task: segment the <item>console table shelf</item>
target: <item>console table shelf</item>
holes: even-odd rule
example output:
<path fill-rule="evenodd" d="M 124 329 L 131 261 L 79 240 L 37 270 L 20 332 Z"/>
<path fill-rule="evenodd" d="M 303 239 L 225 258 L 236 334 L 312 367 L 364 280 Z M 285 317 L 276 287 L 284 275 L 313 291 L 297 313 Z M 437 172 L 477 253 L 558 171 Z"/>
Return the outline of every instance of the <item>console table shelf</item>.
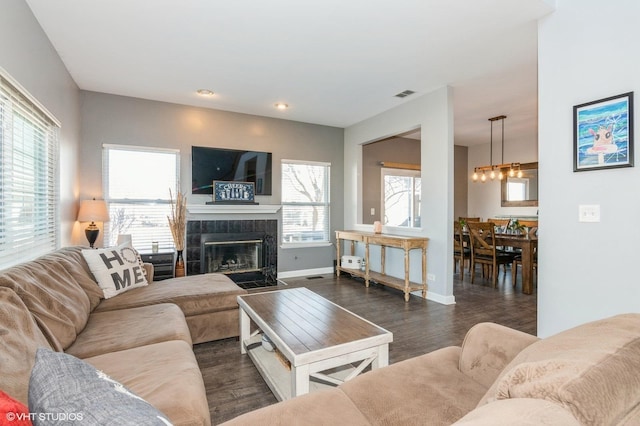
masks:
<path fill-rule="evenodd" d="M 422 290 L 422 297 L 426 299 L 427 289 L 427 267 L 426 252 L 429 238 L 403 236 L 355 231 L 336 231 L 337 271 L 337 277 L 342 272 L 363 277 L 367 288 L 372 281 L 403 291 L 405 300 L 409 301 L 410 291 Z M 365 271 L 344 268 L 340 265 L 342 240 L 351 241 L 350 252 L 352 256 L 355 251 L 355 244 L 359 242 L 365 244 Z M 388 276 L 385 272 L 385 261 L 386 247 L 401 248 L 404 252 L 404 279 Z M 420 249 L 422 253 L 422 283 L 416 283 L 409 280 L 410 267 L 409 252 L 413 249 Z M 370 271 L 369 248 L 372 244 L 381 246 L 381 272 Z"/>

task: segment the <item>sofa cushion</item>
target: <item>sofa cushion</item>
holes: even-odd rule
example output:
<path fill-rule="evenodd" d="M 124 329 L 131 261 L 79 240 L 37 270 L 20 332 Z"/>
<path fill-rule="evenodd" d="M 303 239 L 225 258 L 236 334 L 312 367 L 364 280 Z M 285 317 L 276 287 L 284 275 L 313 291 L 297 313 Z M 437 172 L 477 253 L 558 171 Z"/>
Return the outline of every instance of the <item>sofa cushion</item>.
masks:
<path fill-rule="evenodd" d="M 640 370 L 640 314 L 626 314 L 593 322 L 568 330 L 535 343 L 525 349 L 512 361 L 489 391 L 486 400 L 513 398 L 541 398 L 557 403 L 570 410 L 576 419 L 583 424 L 617 424 L 640 404 L 640 375 L 628 373 Z"/>
<path fill-rule="evenodd" d="M 350 399 L 339 389 L 331 389 L 311 393 L 262 408 L 240 416 L 221 424 L 221 426 L 258 425 L 338 425 L 361 426 L 372 425 L 362 414 Z"/>
<path fill-rule="evenodd" d="M 76 280 L 75 273 L 68 269 L 69 263 L 59 262 L 59 256 L 45 255 L 35 260 L 12 267 L 3 271 L 0 275 L 0 287 L 7 287 L 12 289 L 23 301 L 35 318 L 37 323 L 55 350 L 61 351 L 68 347 L 76 338 L 77 334 L 83 329 L 89 317 L 91 305 L 88 296 Z"/>
<path fill-rule="evenodd" d="M 65 415 L 60 424 L 129 424 L 153 426 L 165 426 L 169 423 L 164 414 L 122 385 L 94 367 L 77 358 L 67 354 L 55 352 L 45 348 L 39 348 L 37 353 L 29 384 L 29 410 L 34 413 Z M 51 420 L 35 415 L 34 425 L 51 425 Z"/>
<path fill-rule="evenodd" d="M 70 273 L 76 283 L 82 288 L 89 299 L 91 312 L 97 306 L 104 297 L 102 290 L 97 284 L 82 254 L 82 250 L 87 248 L 80 246 L 74 246 L 70 247 L 64 247 L 46 255 L 46 260 L 61 264 Z"/>
<path fill-rule="evenodd" d="M 28 404 L 28 384 L 30 373 L 34 363 L 35 354 L 38 347 L 50 347 L 46 338 L 38 327 L 33 317 L 21 299 L 9 288 L 0 287 L 0 388 L 7 393 L 24 404 Z"/>
<path fill-rule="evenodd" d="M 511 426 L 515 425 L 522 426 L 580 426 L 580 423 L 572 416 L 570 412 L 559 405 L 542 399 L 518 398 L 512 399 L 500 400 L 484 405 L 473 410 L 458 421 L 453 424 L 457 426 Z"/>
<path fill-rule="evenodd" d="M 83 360 L 110 376 L 147 401 L 162 412 L 176 425 L 209 425 L 211 420 L 202 376 L 191 346 L 183 341 L 168 341 L 101 355 Z"/>
<path fill-rule="evenodd" d="M 115 247 L 100 249 L 90 249 L 82 250 L 83 255 L 92 273 L 103 292 L 105 300 L 139 287 L 148 286 L 148 284 L 139 254 L 132 246 L 129 241 Z"/>
<path fill-rule="evenodd" d="M 191 345 L 192 341 L 184 315 L 178 306 L 174 304 L 159 304 L 147 306 L 113 311 L 95 312 L 91 315 L 86 327 L 66 352 L 79 358 L 85 358 L 145 345 L 172 340 L 183 340 Z"/>
<path fill-rule="evenodd" d="M 161 303 L 175 303 L 181 308 L 186 317 L 201 314 L 238 308 L 236 296 L 248 293 L 239 287 L 226 275 L 214 273 L 214 274 L 195 275 L 154 282 L 146 287 L 134 289 L 115 298 L 105 300 L 97 307 L 95 311 L 103 311 L 135 307 Z"/>
<path fill-rule="evenodd" d="M 462 417 L 475 407 L 487 388 L 464 374 L 458 368 L 461 347 L 448 347 L 363 374 L 341 385 L 340 389 L 349 397 L 368 420 L 374 424 L 412 424 L 449 425 Z"/>
<path fill-rule="evenodd" d="M 190 316 L 186 317 L 187 322 L 193 343 L 195 344 L 239 336 L 239 317 L 240 319 L 239 309 L 228 309 L 223 311 L 213 312 Z"/>

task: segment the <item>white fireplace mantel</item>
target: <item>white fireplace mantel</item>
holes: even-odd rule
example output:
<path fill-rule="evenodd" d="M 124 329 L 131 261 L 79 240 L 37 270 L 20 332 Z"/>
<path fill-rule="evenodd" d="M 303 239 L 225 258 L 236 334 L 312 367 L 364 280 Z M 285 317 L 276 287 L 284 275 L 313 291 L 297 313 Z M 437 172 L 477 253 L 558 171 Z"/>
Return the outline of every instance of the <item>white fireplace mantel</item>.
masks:
<path fill-rule="evenodd" d="M 187 204 L 187 212 L 194 215 L 201 214 L 209 215 L 214 214 L 276 214 L 280 209 L 282 205 L 256 204 L 257 205 L 245 204 L 231 205 L 229 204 Z"/>

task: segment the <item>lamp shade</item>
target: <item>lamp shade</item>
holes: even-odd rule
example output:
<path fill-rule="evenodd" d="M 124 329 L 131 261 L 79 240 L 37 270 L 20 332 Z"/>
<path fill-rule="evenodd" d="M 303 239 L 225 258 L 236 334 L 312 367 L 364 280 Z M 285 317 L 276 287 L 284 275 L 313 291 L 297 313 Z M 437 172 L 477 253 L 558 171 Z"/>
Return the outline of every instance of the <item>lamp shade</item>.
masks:
<path fill-rule="evenodd" d="M 103 200 L 96 200 L 95 198 L 91 200 L 85 200 L 81 201 L 80 207 L 77 220 L 80 222 L 108 222 L 110 218 L 106 202 Z"/>

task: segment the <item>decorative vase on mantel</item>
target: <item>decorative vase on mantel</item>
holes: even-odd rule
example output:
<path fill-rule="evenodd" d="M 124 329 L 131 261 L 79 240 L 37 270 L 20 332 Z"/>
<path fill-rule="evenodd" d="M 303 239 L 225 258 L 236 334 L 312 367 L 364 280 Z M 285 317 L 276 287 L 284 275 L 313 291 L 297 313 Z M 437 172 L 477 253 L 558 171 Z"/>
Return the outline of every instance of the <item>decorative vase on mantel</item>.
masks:
<path fill-rule="evenodd" d="M 185 266 L 183 256 L 183 250 L 177 250 L 177 254 L 174 274 L 175 272 L 175 277 L 184 277 L 185 275 Z"/>

